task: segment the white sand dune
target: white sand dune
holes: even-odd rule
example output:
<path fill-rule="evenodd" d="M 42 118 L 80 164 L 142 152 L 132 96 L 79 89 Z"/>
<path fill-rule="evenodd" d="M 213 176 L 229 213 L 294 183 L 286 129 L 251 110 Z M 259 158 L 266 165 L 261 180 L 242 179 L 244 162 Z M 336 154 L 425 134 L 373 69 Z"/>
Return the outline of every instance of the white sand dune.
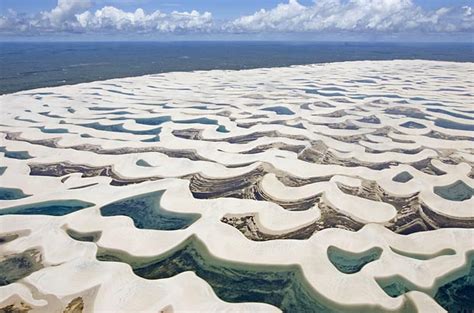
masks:
<path fill-rule="evenodd" d="M 33 312 L 351 312 L 438 312 L 473 309 L 472 299 L 463 298 L 474 274 L 474 135 L 474 63 L 415 61 L 365 61 L 234 71 L 176 72 L 32 90 L 0 96 L 0 310 L 18 308 Z"/>

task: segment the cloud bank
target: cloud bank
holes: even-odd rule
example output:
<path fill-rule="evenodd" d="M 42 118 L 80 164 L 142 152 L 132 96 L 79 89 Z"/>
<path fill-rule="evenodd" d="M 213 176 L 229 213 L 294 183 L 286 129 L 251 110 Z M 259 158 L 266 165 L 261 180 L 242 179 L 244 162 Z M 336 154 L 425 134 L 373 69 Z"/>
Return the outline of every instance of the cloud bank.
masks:
<path fill-rule="evenodd" d="M 89 10 L 92 6 L 92 2 L 88 0 L 58 0 L 57 6 L 50 11 L 41 12 L 32 16 L 23 15 L 13 11 L 9 11 L 7 15 L 0 17 L 0 32 L 24 33 L 53 32 L 76 32 L 80 33 L 89 32 L 109 32 L 114 31 L 147 33 L 158 32 L 196 32 L 209 31 L 212 26 L 212 14 L 208 12 L 201 13 L 194 10 L 190 12 L 182 12 L 174 11 L 170 13 L 163 13 L 158 10 L 148 14 L 147 15 L 141 7 L 134 12 L 127 12 L 112 6 L 106 6 L 93 12 Z"/>
<path fill-rule="evenodd" d="M 226 26 L 233 31 L 253 32 L 258 31 L 296 32 L 315 31 L 363 31 L 396 32 L 417 30 L 418 31 L 441 32 L 468 31 L 474 28 L 474 17 L 471 7 L 456 8 L 443 8 L 433 11 L 424 11 L 410 0 L 352 0 L 348 1 L 332 0 L 316 0 L 312 6 L 303 6 L 295 0 L 291 0 L 286 4 L 279 4 L 276 8 L 269 10 L 261 10 L 251 15 L 240 17 Z"/>
<path fill-rule="evenodd" d="M 88 31 L 113 30 L 125 31 L 154 32 L 199 31 L 206 31 L 210 29 L 212 25 L 212 15 L 208 12 L 200 13 L 194 10 L 190 12 L 180 12 L 174 11 L 170 14 L 166 14 L 159 11 L 156 11 L 150 14 L 146 14 L 142 9 L 138 9 L 134 12 L 125 12 L 112 6 L 107 6 L 93 13 L 87 11 L 77 15 L 76 16 L 77 21 L 81 28 Z"/>
<path fill-rule="evenodd" d="M 91 0 L 58 0 L 57 6 L 51 10 L 31 15 L 20 14 L 11 10 L 0 18 L 0 34 L 69 33 L 179 33 L 275 33 L 309 32 L 313 33 L 336 32 L 374 33 L 424 32 L 435 33 L 474 32 L 474 10 L 468 6 L 452 8 L 444 7 L 430 11 L 422 9 L 410 0 L 315 0 L 311 5 L 305 6 L 294 0 L 279 5 L 269 10 L 262 9 L 250 15 L 238 17 L 234 20 L 216 22 L 210 12 L 197 12 L 199 11 L 165 13 L 158 10 L 147 14 L 143 9 L 139 8 L 133 12 L 127 12 L 113 6 L 106 6 L 93 11 Z"/>

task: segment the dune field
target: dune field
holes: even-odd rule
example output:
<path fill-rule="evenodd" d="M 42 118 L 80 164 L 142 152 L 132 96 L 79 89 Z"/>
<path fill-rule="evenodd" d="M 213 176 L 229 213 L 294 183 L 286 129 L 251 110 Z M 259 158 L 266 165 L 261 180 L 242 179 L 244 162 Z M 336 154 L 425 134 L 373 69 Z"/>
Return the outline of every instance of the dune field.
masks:
<path fill-rule="evenodd" d="M 0 312 L 326 312 L 469 312 L 474 309 L 474 63 L 396 60 L 347 62 L 235 71 L 176 72 L 31 90 L 0 96 Z"/>

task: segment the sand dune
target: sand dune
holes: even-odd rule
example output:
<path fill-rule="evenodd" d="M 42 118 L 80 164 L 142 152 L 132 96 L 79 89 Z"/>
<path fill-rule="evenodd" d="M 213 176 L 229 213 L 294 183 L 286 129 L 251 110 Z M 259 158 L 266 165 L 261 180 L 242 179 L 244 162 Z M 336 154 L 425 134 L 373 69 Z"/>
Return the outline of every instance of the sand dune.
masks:
<path fill-rule="evenodd" d="M 33 90 L 0 96 L 0 309 L 30 312 L 316 312 L 457 312 L 474 307 L 470 294 L 474 273 L 474 190 L 473 63 L 414 61 L 365 61 L 234 71 L 177 72 Z"/>

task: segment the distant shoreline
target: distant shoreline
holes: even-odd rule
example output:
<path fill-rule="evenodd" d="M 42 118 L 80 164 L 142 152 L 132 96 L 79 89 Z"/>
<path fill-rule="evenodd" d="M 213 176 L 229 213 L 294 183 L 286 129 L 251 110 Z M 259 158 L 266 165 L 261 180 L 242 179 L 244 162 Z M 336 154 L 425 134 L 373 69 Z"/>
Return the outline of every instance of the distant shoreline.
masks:
<path fill-rule="evenodd" d="M 171 72 L 184 72 L 219 69 L 226 70 L 237 70 L 339 62 L 345 61 L 414 59 L 459 62 L 474 62 L 473 43 L 409 43 L 323 42 L 281 42 L 231 41 L 227 42 L 207 41 L 200 42 L 186 41 L 184 42 L 11 42 L 0 42 L 0 94 L 5 94 L 45 87 L 51 87 L 117 78 L 133 77 Z"/>
<path fill-rule="evenodd" d="M 47 92 L 51 89 L 53 90 L 62 87 L 71 87 L 83 84 L 86 86 L 92 83 L 112 83 L 115 81 L 132 80 L 138 80 L 159 75 L 166 74 L 193 73 L 220 71 L 227 72 L 242 71 L 252 71 L 276 69 L 282 69 L 296 67 L 307 67 L 320 66 L 338 63 L 351 63 L 357 65 L 353 63 L 371 63 L 377 62 L 389 64 L 393 62 L 413 62 L 413 64 L 422 63 L 428 63 L 430 62 L 443 64 L 444 63 L 451 63 L 455 64 L 464 63 L 467 65 L 474 65 L 474 62 L 448 61 L 434 60 L 412 59 L 409 60 L 405 59 L 394 59 L 392 60 L 369 60 L 347 61 L 342 61 L 326 62 L 307 64 L 299 64 L 284 66 L 261 67 L 240 69 L 218 69 L 200 70 L 178 71 L 173 71 L 140 75 L 123 77 L 117 77 L 102 79 L 91 81 L 86 81 L 74 83 L 65 83 L 60 85 L 50 86 L 45 86 L 31 89 L 21 90 L 10 93 L 0 93 L 0 97 L 4 96 L 34 92 L 42 93 Z"/>

